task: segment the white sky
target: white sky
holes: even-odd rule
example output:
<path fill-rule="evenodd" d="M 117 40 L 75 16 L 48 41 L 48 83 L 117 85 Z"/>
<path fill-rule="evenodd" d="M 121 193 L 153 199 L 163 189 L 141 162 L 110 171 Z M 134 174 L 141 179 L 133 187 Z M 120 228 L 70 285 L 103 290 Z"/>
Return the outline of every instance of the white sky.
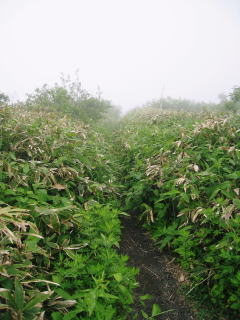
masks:
<path fill-rule="evenodd" d="M 183 97 L 197 100 L 216 101 L 219 93 L 224 92 L 228 93 L 234 85 L 240 85 L 240 0 L 0 0 L 0 91 L 10 94 L 14 98 L 23 98 L 24 94 L 46 83 L 51 84 L 59 80 L 60 72 L 73 75 L 79 68 L 79 76 L 84 88 L 94 93 L 99 85 L 104 97 L 116 104 L 128 108 L 143 104 L 147 100 L 160 98 L 164 86 L 164 96 Z"/>

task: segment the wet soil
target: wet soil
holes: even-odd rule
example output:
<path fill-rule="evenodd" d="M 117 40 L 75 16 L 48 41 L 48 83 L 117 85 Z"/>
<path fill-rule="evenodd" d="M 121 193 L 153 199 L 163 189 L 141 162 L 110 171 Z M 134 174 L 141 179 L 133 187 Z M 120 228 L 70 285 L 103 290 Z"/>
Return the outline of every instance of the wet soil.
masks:
<path fill-rule="evenodd" d="M 122 254 L 129 256 L 129 265 L 139 268 L 139 274 L 137 279 L 139 286 L 135 291 L 135 296 L 136 300 L 133 313 L 129 315 L 129 319 L 143 320 L 144 318 L 141 313 L 141 309 L 151 316 L 152 304 L 158 304 L 161 308 L 162 311 L 173 310 L 153 318 L 151 319 L 172 320 L 197 320 L 196 314 L 191 307 L 185 300 L 183 295 L 179 291 L 183 281 L 185 281 L 186 277 L 180 267 L 173 261 L 175 259 L 170 255 L 159 251 L 154 243 L 150 238 L 149 234 L 144 232 L 133 217 L 124 217 L 122 220 L 122 233 L 121 248 L 120 250 Z M 153 297 L 149 300 L 145 300 L 145 308 L 140 302 L 140 297 L 147 294 Z"/>

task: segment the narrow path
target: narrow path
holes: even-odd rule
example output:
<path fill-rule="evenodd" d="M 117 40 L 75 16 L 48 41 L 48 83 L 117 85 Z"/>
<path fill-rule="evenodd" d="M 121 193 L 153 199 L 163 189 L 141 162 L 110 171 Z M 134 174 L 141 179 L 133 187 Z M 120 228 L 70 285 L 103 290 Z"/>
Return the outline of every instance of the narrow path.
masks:
<path fill-rule="evenodd" d="M 159 252 L 153 242 L 136 223 L 135 219 L 132 217 L 124 217 L 122 220 L 122 230 L 121 253 L 129 256 L 129 264 L 140 269 L 137 281 L 139 282 L 139 288 L 136 289 L 135 293 L 137 302 L 134 308 L 133 314 L 139 314 L 136 318 L 132 315 L 129 316 L 129 320 L 132 319 L 140 320 L 144 319 L 140 310 L 144 310 L 149 316 L 151 313 L 152 304 L 155 303 L 159 305 L 163 311 L 174 309 L 172 311 L 156 317 L 153 319 L 170 320 L 197 320 L 197 317 L 194 312 L 184 299 L 179 292 L 180 283 L 177 276 L 176 267 L 171 261 L 173 259 L 169 255 Z M 149 294 L 154 297 L 150 300 L 146 300 L 146 305 L 144 308 L 139 301 L 140 296 L 145 295 Z"/>

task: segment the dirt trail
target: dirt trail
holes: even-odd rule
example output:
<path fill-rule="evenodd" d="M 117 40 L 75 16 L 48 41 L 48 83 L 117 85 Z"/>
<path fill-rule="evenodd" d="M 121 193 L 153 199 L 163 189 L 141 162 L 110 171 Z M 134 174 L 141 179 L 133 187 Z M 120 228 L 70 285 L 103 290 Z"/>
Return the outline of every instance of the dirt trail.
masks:
<path fill-rule="evenodd" d="M 121 253 L 129 256 L 129 264 L 140 269 L 140 272 L 138 276 L 139 288 L 136 289 L 135 294 L 138 302 L 135 304 L 133 314 L 139 314 L 136 318 L 132 315 L 129 316 L 129 320 L 132 319 L 140 320 L 144 319 L 140 312 L 143 310 L 150 316 L 153 302 L 159 305 L 163 311 L 174 309 L 172 311 L 156 317 L 153 319 L 170 320 L 197 320 L 197 316 L 178 291 L 180 287 L 180 283 L 178 280 L 179 274 L 179 270 L 172 261 L 171 263 L 172 257 L 164 253 L 160 253 L 150 238 L 136 223 L 135 219 L 132 217 L 124 217 L 122 220 L 122 230 Z M 139 297 L 148 293 L 154 297 L 150 300 L 147 300 L 144 308 L 139 301 Z"/>

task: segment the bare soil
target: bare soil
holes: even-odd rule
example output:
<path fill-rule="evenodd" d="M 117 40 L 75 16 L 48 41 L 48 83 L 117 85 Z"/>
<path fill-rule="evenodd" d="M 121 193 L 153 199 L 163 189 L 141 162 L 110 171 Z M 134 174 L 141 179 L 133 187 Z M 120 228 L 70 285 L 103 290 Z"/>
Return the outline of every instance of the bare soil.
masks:
<path fill-rule="evenodd" d="M 137 280 L 140 286 L 135 291 L 135 302 L 133 314 L 129 315 L 129 320 L 140 320 L 144 319 L 140 311 L 143 310 L 149 315 L 151 315 L 152 305 L 154 303 L 159 305 L 162 311 L 173 310 L 153 318 L 151 319 L 172 320 L 197 320 L 197 316 L 196 313 L 180 292 L 180 287 L 187 277 L 178 265 L 173 261 L 174 259 L 170 254 L 160 252 L 154 243 L 150 238 L 149 234 L 145 233 L 141 227 L 137 223 L 133 216 L 131 217 L 124 217 L 122 220 L 122 236 L 120 252 L 125 255 L 129 256 L 129 265 L 136 267 L 140 270 Z M 149 300 L 145 300 L 145 308 L 140 302 L 140 296 L 146 295 L 147 293 L 153 297 Z"/>

